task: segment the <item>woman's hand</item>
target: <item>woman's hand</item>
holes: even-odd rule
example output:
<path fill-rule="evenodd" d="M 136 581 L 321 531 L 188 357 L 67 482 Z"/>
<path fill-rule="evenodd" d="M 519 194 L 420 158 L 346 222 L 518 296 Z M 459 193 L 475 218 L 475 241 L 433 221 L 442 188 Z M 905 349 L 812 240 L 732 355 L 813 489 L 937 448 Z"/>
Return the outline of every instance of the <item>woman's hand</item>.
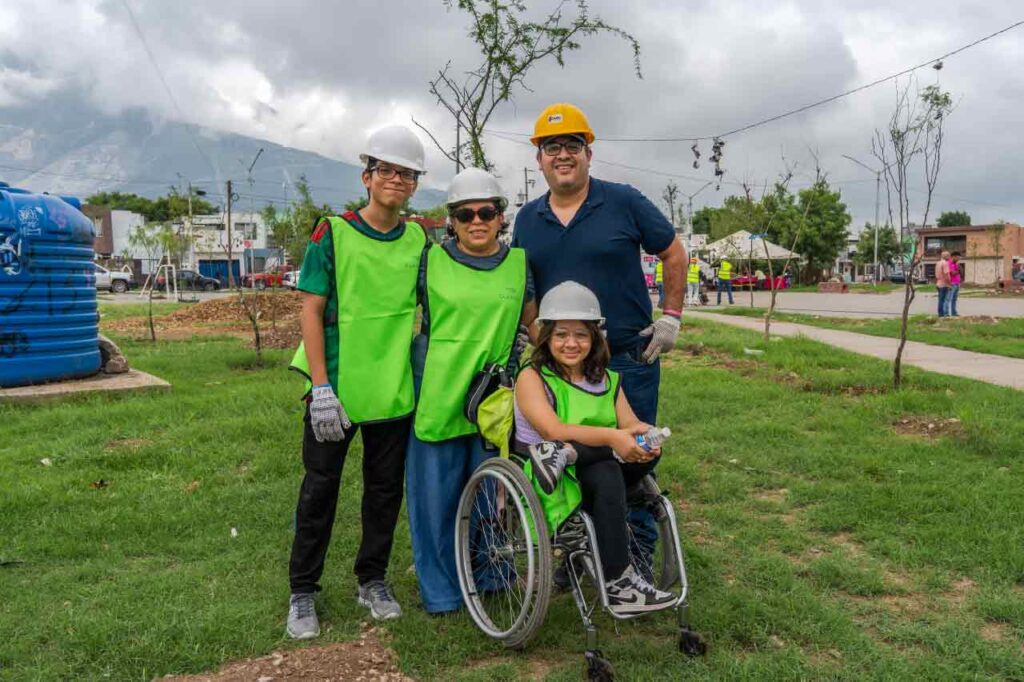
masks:
<path fill-rule="evenodd" d="M 630 429 L 617 429 L 612 439 L 611 447 L 621 460 L 628 463 L 641 463 L 649 461 L 654 457 L 653 453 L 648 452 L 639 446 L 636 441 L 635 436 Z"/>

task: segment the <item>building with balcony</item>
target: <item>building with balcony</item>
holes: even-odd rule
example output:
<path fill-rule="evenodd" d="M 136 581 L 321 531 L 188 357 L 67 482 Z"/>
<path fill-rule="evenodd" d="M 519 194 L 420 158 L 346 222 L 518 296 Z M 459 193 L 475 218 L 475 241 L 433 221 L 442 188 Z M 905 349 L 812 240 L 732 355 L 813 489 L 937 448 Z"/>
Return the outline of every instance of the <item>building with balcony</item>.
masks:
<path fill-rule="evenodd" d="M 926 227 L 917 229 L 917 248 L 922 257 L 925 276 L 930 280 L 934 279 L 935 267 L 940 258 L 942 251 L 959 252 L 964 283 L 985 286 L 991 286 L 1012 278 L 1013 274 L 1024 268 L 1024 228 L 1014 222 L 989 225 L 946 227 Z"/>

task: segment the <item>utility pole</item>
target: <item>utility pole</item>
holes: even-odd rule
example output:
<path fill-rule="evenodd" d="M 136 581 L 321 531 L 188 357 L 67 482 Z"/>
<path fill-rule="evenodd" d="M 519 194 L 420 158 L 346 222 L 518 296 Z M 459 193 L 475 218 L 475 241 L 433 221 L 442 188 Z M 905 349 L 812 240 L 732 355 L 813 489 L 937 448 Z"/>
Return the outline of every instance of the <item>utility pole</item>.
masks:
<path fill-rule="evenodd" d="M 528 175 L 531 172 L 535 172 L 526 167 L 523 168 L 524 175 L 523 200 L 524 206 L 529 200 L 529 192 L 528 194 L 529 187 L 534 185 L 536 181 L 534 179 L 530 179 Z"/>
<path fill-rule="evenodd" d="M 879 273 L 878 251 L 879 247 L 879 223 L 880 189 L 880 182 L 881 174 L 888 166 L 881 169 L 875 169 L 848 155 L 843 154 L 843 157 L 857 164 L 876 175 L 876 190 L 875 207 L 874 230 L 874 252 L 873 275 L 873 283 L 877 285 L 880 280 Z"/>
<path fill-rule="evenodd" d="M 693 235 L 693 228 L 692 219 L 693 211 L 692 207 L 693 199 L 701 192 L 714 182 L 709 181 L 695 192 L 693 194 L 687 195 L 687 235 Z"/>
<path fill-rule="evenodd" d="M 232 221 L 232 203 L 233 199 L 232 186 L 232 181 L 228 180 L 226 184 L 227 196 L 226 206 L 227 208 L 227 228 L 228 286 L 229 290 L 234 288 L 233 267 Z"/>

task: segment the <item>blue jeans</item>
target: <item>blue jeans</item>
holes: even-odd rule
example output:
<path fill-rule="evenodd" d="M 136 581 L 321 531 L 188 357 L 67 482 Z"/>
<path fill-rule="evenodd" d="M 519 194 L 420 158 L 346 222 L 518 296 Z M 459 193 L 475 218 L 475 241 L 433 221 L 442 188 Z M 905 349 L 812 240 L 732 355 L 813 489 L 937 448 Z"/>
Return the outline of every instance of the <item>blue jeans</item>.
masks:
<path fill-rule="evenodd" d="M 484 450 L 481 438 L 476 435 L 460 437 L 438 442 L 423 442 L 411 433 L 406 459 L 406 500 L 414 560 L 422 601 L 427 613 L 439 613 L 456 610 L 463 605 L 454 552 L 455 527 L 458 504 L 463 489 L 474 470 L 486 459 L 496 454 Z"/>
<path fill-rule="evenodd" d="M 724 288 L 728 294 L 728 300 L 730 305 L 734 303 L 733 298 L 733 289 L 731 280 L 720 279 L 718 280 L 717 295 L 717 304 L 720 305 L 722 301 L 722 292 Z"/>
<path fill-rule="evenodd" d="M 609 365 L 610 369 L 619 373 L 623 392 L 634 412 L 640 420 L 652 425 L 656 425 L 660 379 L 660 360 L 652 364 L 645 363 L 639 358 L 648 342 L 645 340 L 638 343 L 634 349 L 613 354 Z M 644 508 L 629 511 L 628 521 L 636 541 L 630 548 L 632 554 L 652 555 L 658 538 L 657 525 L 652 515 Z M 652 475 L 660 458 L 652 461 L 649 465 Z"/>
<path fill-rule="evenodd" d="M 943 317 L 948 315 L 947 304 L 948 303 L 949 287 L 937 287 L 938 295 L 938 316 Z"/>
<path fill-rule="evenodd" d="M 950 287 L 947 309 L 947 314 L 954 316 L 958 316 L 957 306 L 957 302 L 960 286 L 959 284 L 955 284 Z"/>
<path fill-rule="evenodd" d="M 662 310 L 664 306 L 664 283 L 657 283 L 656 285 L 658 293 L 658 302 L 657 307 Z"/>

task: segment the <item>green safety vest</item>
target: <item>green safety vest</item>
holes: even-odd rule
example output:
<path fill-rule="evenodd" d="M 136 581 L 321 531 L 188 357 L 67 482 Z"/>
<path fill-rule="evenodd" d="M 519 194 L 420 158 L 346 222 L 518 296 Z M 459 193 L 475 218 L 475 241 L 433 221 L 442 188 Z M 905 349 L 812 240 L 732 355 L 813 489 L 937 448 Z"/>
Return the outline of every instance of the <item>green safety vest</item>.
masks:
<path fill-rule="evenodd" d="M 620 382 L 618 372 L 607 370 L 606 390 L 600 393 L 591 393 L 565 380 L 546 367 L 541 369 L 541 376 L 555 400 L 554 410 L 563 424 L 616 428 L 618 423 L 615 407 Z M 535 491 L 541 501 L 550 530 L 555 531 L 576 509 L 582 500 L 582 494 L 575 472 L 575 465 L 568 466 L 552 494 L 545 494 L 532 475 L 532 462 L 528 460 L 523 470 L 533 481 Z"/>
<path fill-rule="evenodd" d="M 410 415 L 415 408 L 411 364 L 411 342 L 415 326 L 416 288 L 420 257 L 426 242 L 425 234 L 417 223 L 408 222 L 402 236 L 392 241 L 377 240 L 363 234 L 341 217 L 330 217 L 338 307 L 337 325 L 338 359 L 337 396 L 353 423 L 384 421 Z M 307 394 L 311 387 L 311 375 L 304 347 L 301 343 L 291 363 L 291 368 L 307 376 Z"/>
<path fill-rule="evenodd" d="M 523 307 L 526 287 L 526 258 L 524 249 L 510 248 L 502 262 L 492 270 L 480 270 L 458 262 L 443 248 L 433 248 L 428 251 L 426 270 L 426 308 L 429 314 L 429 337 L 414 425 L 415 434 L 421 441 L 434 442 L 477 433 L 477 428 L 462 415 L 465 399 L 474 376 L 489 363 L 507 364 L 510 356 Z"/>
<path fill-rule="evenodd" d="M 656 265 L 655 272 L 655 283 L 663 283 L 663 264 L 660 259 Z"/>
<path fill-rule="evenodd" d="M 691 264 L 688 269 L 687 276 L 687 283 L 699 283 L 700 279 L 699 277 L 700 271 L 699 264 Z"/>
<path fill-rule="evenodd" d="M 720 266 L 718 274 L 718 278 L 722 280 L 731 280 L 732 263 L 724 259 L 720 262 Z"/>

